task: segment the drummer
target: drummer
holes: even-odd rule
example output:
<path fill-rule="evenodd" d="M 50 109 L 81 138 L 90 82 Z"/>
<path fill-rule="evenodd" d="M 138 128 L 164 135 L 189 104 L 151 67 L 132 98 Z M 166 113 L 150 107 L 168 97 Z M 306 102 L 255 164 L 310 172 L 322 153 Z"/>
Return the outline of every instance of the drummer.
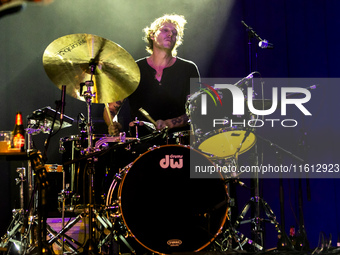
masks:
<path fill-rule="evenodd" d="M 157 19 L 148 27 L 144 28 L 145 35 L 144 39 L 147 44 L 146 49 L 150 55 L 136 61 L 141 73 L 141 77 L 139 85 L 135 91 L 127 98 L 122 101 L 115 102 L 109 104 L 109 109 L 112 116 L 108 116 L 108 112 L 104 110 L 104 120 L 108 127 L 108 134 L 116 136 L 122 131 L 122 123 L 113 120 L 121 108 L 123 104 L 128 106 L 130 113 L 129 121 L 130 130 L 136 130 L 130 128 L 138 124 L 139 136 L 144 133 L 142 132 L 145 121 L 149 122 L 141 113 L 138 109 L 143 108 L 155 121 L 155 129 L 161 130 L 166 127 L 170 130 L 174 131 L 180 129 L 188 129 L 188 118 L 185 112 L 185 104 L 190 91 L 190 78 L 199 78 L 199 72 L 195 63 L 177 56 L 177 49 L 183 42 L 184 27 L 186 23 L 184 16 L 174 14 L 170 15 L 165 15 Z"/>

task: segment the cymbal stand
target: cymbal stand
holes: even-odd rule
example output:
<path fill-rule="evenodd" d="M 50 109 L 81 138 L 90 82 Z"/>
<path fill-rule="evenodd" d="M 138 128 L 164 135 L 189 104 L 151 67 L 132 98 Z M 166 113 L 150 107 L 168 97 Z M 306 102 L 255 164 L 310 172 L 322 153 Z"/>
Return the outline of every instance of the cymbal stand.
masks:
<path fill-rule="evenodd" d="M 102 244 L 96 245 L 95 230 L 95 220 L 97 219 L 100 224 L 105 228 L 111 231 L 113 227 L 110 221 L 100 214 L 95 210 L 95 193 L 94 180 L 95 170 L 94 163 L 98 160 L 96 156 L 87 157 L 87 166 L 86 168 L 88 176 L 89 186 L 89 207 L 88 211 L 89 223 L 89 237 L 88 242 L 85 246 L 89 253 L 93 254 L 97 254 L 98 250 Z M 93 78 L 95 71 L 96 65 L 93 60 L 89 65 L 91 72 L 91 78 L 90 80 L 80 84 L 81 88 L 80 94 L 84 97 L 87 105 L 87 120 L 88 122 L 86 126 L 87 128 L 88 147 L 85 151 L 89 155 L 94 152 L 93 141 L 93 127 L 91 109 L 92 102 L 92 98 L 96 96 L 96 93 L 92 93 L 91 89 L 94 85 Z M 83 87 L 86 86 L 87 90 L 83 92 Z"/>
<path fill-rule="evenodd" d="M 63 236 L 65 241 L 65 238 L 69 238 L 65 233 L 70 229 L 78 222 L 88 214 L 89 220 L 89 238 L 85 246 L 84 250 L 87 249 L 87 251 L 93 254 L 97 254 L 97 248 L 95 244 L 94 227 L 95 218 L 94 217 L 94 209 L 95 205 L 94 200 L 94 170 L 94 163 L 97 159 L 93 155 L 93 157 L 86 157 L 87 163 L 86 170 L 88 175 L 89 185 L 89 206 L 87 212 L 82 213 L 78 215 L 75 219 L 69 222 L 65 227 L 63 223 L 63 229 L 58 233 L 48 230 L 52 238 L 47 242 L 51 245 L 55 242 L 60 242 L 58 237 Z M 95 97 L 96 93 L 92 93 L 91 89 L 94 85 L 93 80 L 94 71 L 97 65 L 94 64 L 90 64 L 91 72 L 91 80 L 80 84 L 80 95 L 84 97 L 87 105 L 87 120 L 86 127 L 88 144 L 85 153 L 90 154 L 93 150 L 93 129 L 91 109 L 92 103 L 92 97 Z M 75 251 L 75 247 L 67 241 L 66 245 L 71 251 Z M 73 240 L 71 241 L 80 247 L 81 244 Z M 87 86 L 87 90 L 83 91 L 83 86 Z M 63 222 L 64 223 L 64 212 L 63 214 Z M 64 251 L 64 244 L 63 249 Z"/>
<path fill-rule="evenodd" d="M 95 151 L 93 144 L 93 127 L 91 110 L 92 102 L 92 98 L 96 96 L 96 93 L 92 93 L 91 89 L 94 85 L 93 78 L 96 66 L 96 63 L 90 62 L 91 75 L 91 79 L 80 84 L 80 95 L 84 97 L 87 107 L 87 121 L 86 125 L 87 137 L 88 142 L 84 157 L 64 163 L 64 166 L 81 160 L 87 160 L 87 163 L 85 167 L 88 177 L 89 188 L 88 193 L 89 197 L 88 206 L 83 213 L 80 214 L 65 226 L 63 228 L 59 233 L 54 232 L 48 229 L 49 233 L 53 236 L 48 242 L 49 246 L 56 242 L 60 242 L 59 239 L 62 235 L 66 238 L 70 238 L 65 233 L 73 227 L 78 222 L 87 216 L 89 220 L 89 238 L 83 248 L 83 254 L 97 254 L 104 244 L 112 237 L 122 239 L 123 243 L 124 241 L 114 228 L 114 224 L 107 219 L 104 215 L 96 210 L 95 195 L 95 188 L 94 184 L 95 170 L 94 163 L 98 160 L 97 156 L 103 152 Z M 106 236 L 98 243 L 96 239 L 96 230 L 100 231 L 99 226 L 111 232 L 106 235 L 103 230 L 101 233 Z M 66 245 L 71 251 L 75 251 L 75 247 L 71 243 L 67 242 Z M 70 241 L 77 245 L 81 246 L 80 242 Z M 84 87 L 88 88 L 84 91 L 83 91 Z"/>
<path fill-rule="evenodd" d="M 87 158 L 88 163 L 87 167 L 87 171 L 89 183 L 89 208 L 88 212 L 89 218 L 89 228 L 88 251 L 93 253 L 95 254 L 97 249 L 95 245 L 94 226 L 93 224 L 95 220 L 94 215 L 94 205 L 95 207 L 94 199 L 95 195 L 94 184 L 94 176 L 95 172 L 94 163 L 97 159 L 94 157 Z M 91 80 L 80 84 L 81 88 L 81 94 L 84 98 L 86 102 L 87 106 L 87 130 L 88 146 L 85 153 L 91 153 L 93 150 L 93 127 L 91 111 L 92 102 L 92 98 L 96 96 L 96 93 L 92 93 L 91 89 L 94 85 L 93 78 L 96 66 L 94 63 L 90 63 L 91 75 Z M 83 94 L 82 91 L 85 85 L 87 89 Z"/>

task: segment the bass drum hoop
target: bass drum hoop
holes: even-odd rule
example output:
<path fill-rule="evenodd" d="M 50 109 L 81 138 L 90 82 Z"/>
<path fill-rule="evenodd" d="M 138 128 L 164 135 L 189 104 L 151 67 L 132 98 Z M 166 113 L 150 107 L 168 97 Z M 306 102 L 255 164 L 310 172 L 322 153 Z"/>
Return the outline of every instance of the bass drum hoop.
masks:
<path fill-rule="evenodd" d="M 212 161 L 202 153 L 194 149 L 190 148 L 190 146 L 176 145 L 170 144 L 172 145 L 165 145 L 159 146 L 148 151 L 140 155 L 138 158 L 128 165 L 125 168 L 122 172 L 124 173 L 123 177 L 120 182 L 118 189 L 118 199 L 120 216 L 123 221 L 126 228 L 131 236 L 141 245 L 148 250 L 155 253 L 163 255 L 169 255 L 173 253 L 167 253 L 161 252 L 149 247 L 139 240 L 130 228 L 124 215 L 122 204 L 122 192 L 124 185 L 127 176 L 129 176 L 129 172 L 136 162 L 142 158 L 149 153 L 152 153 L 153 151 L 161 149 L 167 147 L 175 147 L 186 148 L 195 152 L 203 157 L 207 160 L 213 165 Z M 229 209 L 228 206 L 221 220 L 221 224 L 220 224 L 218 229 L 210 239 L 204 244 L 195 250 L 185 251 L 177 251 L 180 252 L 196 252 L 200 251 L 206 247 L 214 241 L 216 237 L 220 234 L 228 216 L 228 211 Z M 224 192 L 229 199 L 228 192 L 227 187 L 228 186 L 224 185 Z M 218 173 L 219 177 L 222 182 L 223 178 L 222 173 Z M 113 186 L 117 186 L 116 182 Z M 110 192 L 113 194 L 113 191 Z M 109 200 L 112 201 L 112 199 Z"/>

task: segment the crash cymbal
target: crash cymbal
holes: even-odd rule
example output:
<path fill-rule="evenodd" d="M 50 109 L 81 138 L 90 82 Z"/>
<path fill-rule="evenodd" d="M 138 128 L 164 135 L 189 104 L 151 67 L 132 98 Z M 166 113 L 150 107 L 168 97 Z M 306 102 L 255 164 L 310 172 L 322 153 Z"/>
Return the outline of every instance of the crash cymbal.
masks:
<path fill-rule="evenodd" d="M 91 80 L 91 65 L 95 64 L 94 74 L 92 78 L 94 85 L 91 89 L 91 92 L 96 94 L 92 101 L 94 103 L 109 103 L 118 101 L 124 99 L 135 91 L 138 86 L 140 78 L 140 71 L 138 66 L 130 54 L 119 45 L 111 41 L 95 35 L 87 34 L 71 34 L 59 38 L 52 42 L 45 50 L 43 57 L 43 65 L 48 76 L 55 85 L 62 90 L 62 85 L 66 85 L 66 93 L 71 96 L 81 101 L 85 101 L 84 97 L 80 94 L 81 88 L 80 84 L 85 82 Z M 86 86 L 82 90 L 84 91 L 88 90 Z"/>

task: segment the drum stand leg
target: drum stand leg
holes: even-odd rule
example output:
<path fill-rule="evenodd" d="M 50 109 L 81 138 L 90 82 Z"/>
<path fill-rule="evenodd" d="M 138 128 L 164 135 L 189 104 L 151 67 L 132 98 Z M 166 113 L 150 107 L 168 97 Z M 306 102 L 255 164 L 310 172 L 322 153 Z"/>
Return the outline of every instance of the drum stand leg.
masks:
<path fill-rule="evenodd" d="M 24 199 L 24 187 L 26 180 L 26 169 L 23 167 L 17 169 L 17 173 L 19 174 L 19 178 L 16 178 L 16 184 L 19 185 L 20 183 L 20 203 L 21 209 L 13 209 L 13 217 L 12 221 L 9 226 L 6 234 L 1 238 L 0 247 L 0 251 L 7 251 L 9 243 L 12 242 L 16 248 L 20 252 L 24 252 L 28 248 L 29 244 L 29 235 L 31 231 L 31 228 L 34 222 L 34 217 L 29 217 L 27 220 L 27 216 L 25 212 Z M 27 224 L 29 226 L 26 228 Z"/>
<path fill-rule="evenodd" d="M 244 250 L 244 246 L 246 245 L 250 245 L 251 246 L 255 249 L 259 251 L 263 251 L 263 246 L 260 245 L 253 240 L 250 239 L 240 232 L 235 229 L 239 226 L 239 220 L 241 216 L 239 216 L 234 227 L 232 223 L 231 224 L 230 210 L 226 222 L 224 226 L 225 230 L 223 231 L 221 235 L 216 238 L 214 242 L 218 246 L 220 251 L 226 251 L 231 249 L 236 250 Z M 250 202 L 249 201 L 243 210 L 242 213 L 246 214 L 250 206 Z M 237 158 L 233 158 L 232 160 L 232 164 L 234 164 L 237 168 Z M 235 206 L 233 199 L 230 199 L 229 205 L 232 206 L 230 207 Z M 225 179 L 226 183 L 231 180 L 234 180 L 232 179 Z M 245 184 L 240 184 L 239 182 L 236 182 L 243 186 Z"/>
<path fill-rule="evenodd" d="M 24 219 L 23 214 L 24 216 L 23 195 L 24 184 L 25 178 L 24 180 L 25 172 L 25 168 L 18 168 L 17 171 L 19 174 L 19 178 L 16 178 L 16 184 L 20 184 L 20 201 L 21 209 L 18 210 L 16 209 L 13 210 L 13 218 L 8 228 L 7 232 L 1 239 L 0 245 L 1 251 L 7 251 L 7 247 L 10 242 L 12 242 L 15 244 L 16 240 L 12 238 L 14 238 L 19 231 L 19 234 L 22 230 L 24 222 Z"/>
<path fill-rule="evenodd" d="M 259 245 L 252 240 L 248 238 L 243 234 L 235 229 L 232 225 L 229 219 L 228 218 L 226 226 L 226 230 L 223 232 L 221 237 L 214 240 L 215 244 L 219 247 L 219 250 L 223 251 L 232 250 L 230 249 L 237 250 L 244 250 L 244 245 L 248 244 L 260 251 L 263 250 L 263 247 Z"/>
<path fill-rule="evenodd" d="M 9 243 L 12 242 L 16 245 L 18 245 L 18 250 L 19 249 L 21 249 L 21 244 L 17 244 L 22 242 L 15 239 L 15 236 L 22 231 L 24 218 L 23 218 L 21 210 L 13 210 L 13 219 L 9 226 L 6 234 L 2 237 L 1 236 L 0 251 L 2 251 L 7 252 Z"/>
<path fill-rule="evenodd" d="M 70 222 L 66 225 L 58 232 L 54 231 L 51 227 L 47 226 L 47 230 L 49 234 L 50 239 L 48 240 L 48 244 L 51 245 L 55 243 L 61 247 L 65 245 L 67 249 L 75 254 L 79 254 L 77 248 L 70 243 L 72 243 L 78 246 L 78 247 L 82 247 L 83 244 L 75 240 L 67 235 L 66 233 L 76 225 L 79 221 L 90 217 L 88 212 L 83 212 Z M 110 232 L 110 233 L 105 236 L 98 244 L 94 249 L 101 249 L 103 245 L 105 245 L 109 239 L 112 234 L 113 225 L 105 216 L 98 212 L 94 210 L 93 213 L 98 223 Z M 102 229 L 101 233 L 102 235 L 104 231 Z M 93 229 L 96 226 L 93 224 Z M 85 250 L 89 247 L 86 247 Z"/>
<path fill-rule="evenodd" d="M 112 234 L 111 245 L 113 249 L 108 253 L 111 255 L 117 255 L 121 254 L 120 251 L 120 245 L 123 244 L 128 248 L 131 253 L 132 254 L 136 254 L 136 252 L 134 248 L 130 245 L 124 236 L 124 232 L 126 232 L 125 227 L 121 220 L 122 219 L 115 219 L 114 228 L 112 232 Z"/>
<path fill-rule="evenodd" d="M 277 230 L 279 236 L 284 239 L 289 241 L 288 237 L 284 235 L 286 233 L 281 231 L 281 227 L 279 223 L 276 219 L 276 217 L 274 213 L 266 201 L 261 198 L 261 197 L 256 196 L 254 197 L 253 197 L 247 202 L 242 211 L 236 220 L 235 224 L 234 225 L 234 229 L 239 227 L 239 225 L 243 224 L 250 223 L 254 225 L 253 231 L 255 235 L 261 234 L 261 238 L 262 236 L 262 232 L 261 223 L 266 222 L 268 222 L 275 225 L 275 229 Z M 264 219 L 259 217 L 259 212 L 258 210 L 258 214 L 256 214 L 254 218 L 247 220 L 243 220 L 249 209 L 250 209 L 251 205 L 254 205 L 259 211 L 260 207 L 262 207 L 268 219 Z M 262 250 L 263 249 L 262 244 L 253 246 L 258 250 Z M 290 247 L 288 242 L 288 248 Z"/>
<path fill-rule="evenodd" d="M 110 239 L 112 249 L 109 252 L 110 255 L 116 255 L 120 254 L 120 245 L 123 244 L 127 247 L 132 254 L 136 254 L 135 250 L 128 242 L 124 236 L 128 232 L 121 218 L 121 215 L 118 209 L 119 207 L 118 203 L 111 199 L 116 196 L 110 191 L 113 191 L 118 183 L 120 183 L 122 176 L 131 165 L 130 163 L 129 165 L 120 170 L 115 176 L 109 192 L 107 195 L 106 204 L 111 206 L 106 207 L 107 214 L 109 214 L 111 219 L 113 223 L 109 221 L 112 226 L 112 232 L 103 239 L 101 243 L 104 244 L 111 236 L 111 241 Z"/>

